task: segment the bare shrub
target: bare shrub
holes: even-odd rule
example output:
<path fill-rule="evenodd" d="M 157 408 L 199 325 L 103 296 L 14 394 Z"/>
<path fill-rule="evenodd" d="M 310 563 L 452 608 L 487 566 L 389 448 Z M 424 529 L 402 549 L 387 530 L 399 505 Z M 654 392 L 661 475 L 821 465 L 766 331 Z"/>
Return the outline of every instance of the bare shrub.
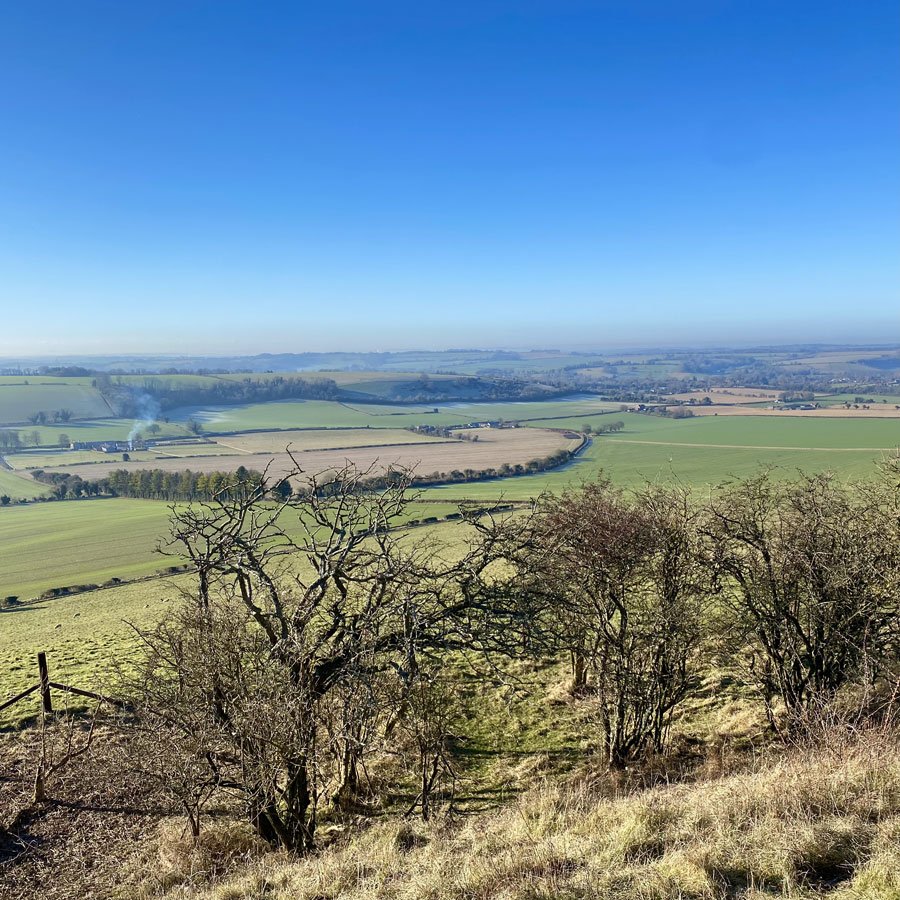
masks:
<path fill-rule="evenodd" d="M 891 635 L 896 628 L 898 577 L 900 573 L 900 547 L 890 536 L 891 512 L 884 492 L 840 483 L 827 473 L 780 484 L 767 473 L 731 486 L 711 504 L 704 530 L 726 589 L 722 595 L 731 612 L 732 645 L 751 648 L 744 669 L 763 697 L 771 724 L 780 728 L 774 707 L 779 701 L 786 709 L 789 729 L 836 696 L 839 690 L 857 679 L 871 687 L 890 664 Z"/>
<path fill-rule="evenodd" d="M 648 751 L 660 752 L 666 744 L 672 713 L 695 686 L 702 635 L 703 609 L 712 589 L 699 555 L 695 526 L 698 514 L 684 489 L 649 486 L 636 495 L 627 495 L 602 479 L 559 497 L 543 497 L 538 507 L 526 549 L 532 588 L 554 598 L 554 616 L 559 644 L 573 655 L 573 689 L 582 692 L 589 688 L 596 700 L 605 754 L 610 764 L 618 767 Z"/>

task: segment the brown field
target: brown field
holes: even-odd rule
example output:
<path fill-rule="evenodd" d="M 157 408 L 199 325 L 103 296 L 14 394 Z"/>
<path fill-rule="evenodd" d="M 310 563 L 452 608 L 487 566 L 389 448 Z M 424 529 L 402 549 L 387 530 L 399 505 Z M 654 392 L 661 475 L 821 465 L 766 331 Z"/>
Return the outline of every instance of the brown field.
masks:
<path fill-rule="evenodd" d="M 446 442 L 453 439 L 431 437 L 402 429 L 335 429 L 276 431 L 233 435 L 215 439 L 218 447 L 247 453 L 282 452 L 289 446 L 295 451 L 322 450 Z"/>
<path fill-rule="evenodd" d="M 687 392 L 670 395 L 670 399 L 685 401 L 695 400 L 699 402 L 708 396 L 713 404 L 734 404 L 752 402 L 760 402 L 778 399 L 779 393 L 759 388 L 725 387 L 713 387 L 708 390 Z"/>
<path fill-rule="evenodd" d="M 846 409 L 842 407 L 829 407 L 811 410 L 789 409 L 771 409 L 742 406 L 711 406 L 706 407 L 690 407 L 695 416 L 708 416 L 712 415 L 727 416 L 772 416 L 784 418 L 791 417 L 816 418 L 900 418 L 900 411 L 892 406 L 866 409 Z"/>
<path fill-rule="evenodd" d="M 320 472 L 344 465 L 348 460 L 361 467 L 382 470 L 392 465 L 413 467 L 421 474 L 470 469 L 477 471 L 506 464 L 523 464 L 533 459 L 544 457 L 564 448 L 575 449 L 579 440 L 555 431 L 532 428 L 516 429 L 476 429 L 479 441 L 460 441 L 428 442 L 412 446 L 385 446 L 346 448 L 334 450 L 313 449 L 297 451 L 295 455 L 305 472 Z M 242 466 L 262 471 L 268 464 L 270 475 L 280 475 L 294 467 L 291 458 L 284 452 L 242 453 L 230 455 L 204 456 L 191 459 L 158 458 L 151 466 L 167 471 L 182 471 L 187 468 L 197 472 L 230 471 Z M 116 470 L 138 470 L 148 468 L 147 462 L 124 462 L 120 461 L 57 468 L 57 471 L 69 471 L 85 479 L 101 478 Z"/>

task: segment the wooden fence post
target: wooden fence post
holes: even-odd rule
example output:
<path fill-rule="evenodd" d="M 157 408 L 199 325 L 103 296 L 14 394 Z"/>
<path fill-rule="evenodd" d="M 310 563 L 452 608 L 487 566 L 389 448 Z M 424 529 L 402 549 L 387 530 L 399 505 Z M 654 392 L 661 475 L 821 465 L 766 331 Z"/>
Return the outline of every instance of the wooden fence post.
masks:
<path fill-rule="evenodd" d="M 40 677 L 40 690 L 44 712 L 49 713 L 53 711 L 50 690 L 50 683 L 48 667 L 45 651 L 41 651 L 37 654 Z"/>

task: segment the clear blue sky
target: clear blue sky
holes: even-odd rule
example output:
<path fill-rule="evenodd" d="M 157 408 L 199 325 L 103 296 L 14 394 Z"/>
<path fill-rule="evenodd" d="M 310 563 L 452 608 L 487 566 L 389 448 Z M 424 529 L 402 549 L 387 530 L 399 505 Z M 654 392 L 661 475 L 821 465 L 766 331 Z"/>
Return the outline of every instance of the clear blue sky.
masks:
<path fill-rule="evenodd" d="M 458 346 L 593 346 L 695 341 L 900 340 L 900 5 L 894 0 L 616 0 L 499 0 L 327 2 L 0 0 L 0 354 L 99 351 L 236 352 Z"/>

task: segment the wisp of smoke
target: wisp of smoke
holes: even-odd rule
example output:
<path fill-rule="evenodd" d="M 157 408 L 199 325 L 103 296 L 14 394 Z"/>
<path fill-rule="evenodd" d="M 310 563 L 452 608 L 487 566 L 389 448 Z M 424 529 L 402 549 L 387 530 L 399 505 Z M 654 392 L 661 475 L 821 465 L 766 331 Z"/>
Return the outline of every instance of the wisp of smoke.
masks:
<path fill-rule="evenodd" d="M 142 392 L 134 396 L 134 400 L 136 411 L 136 418 L 126 439 L 130 442 L 136 439 L 141 430 L 154 422 L 158 416 L 160 409 L 159 403 L 149 394 Z"/>

